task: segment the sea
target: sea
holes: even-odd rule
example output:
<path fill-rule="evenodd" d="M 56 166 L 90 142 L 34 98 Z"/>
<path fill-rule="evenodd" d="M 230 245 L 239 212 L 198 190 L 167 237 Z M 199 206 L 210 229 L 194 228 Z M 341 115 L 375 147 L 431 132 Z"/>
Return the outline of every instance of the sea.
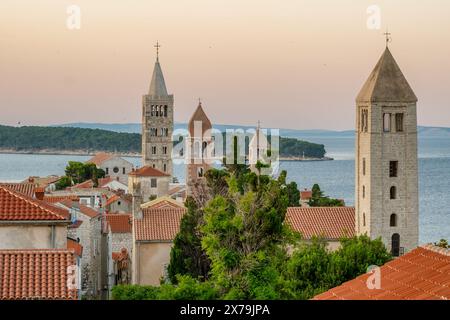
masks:
<path fill-rule="evenodd" d="M 439 241 L 441 239 L 450 239 L 450 138 L 427 137 L 419 138 L 419 202 L 420 206 L 419 241 L 422 244 Z M 313 184 L 318 183 L 326 195 L 335 198 L 344 199 L 346 204 L 350 206 L 354 205 L 354 137 L 316 136 L 312 134 L 301 138 L 308 141 L 324 144 L 327 151 L 327 156 L 335 159 L 331 161 L 285 161 L 280 163 L 280 169 L 288 170 L 288 181 L 295 181 L 300 189 L 311 188 Z M 68 161 L 86 161 L 89 156 L 65 155 L 9 154 L 0 154 L 0 181 L 6 181 L 11 182 L 22 181 L 30 176 L 62 175 Z M 180 182 L 184 181 L 185 170 L 183 165 L 174 165 L 174 174 Z M 137 166 L 141 165 L 141 158 L 125 158 Z"/>

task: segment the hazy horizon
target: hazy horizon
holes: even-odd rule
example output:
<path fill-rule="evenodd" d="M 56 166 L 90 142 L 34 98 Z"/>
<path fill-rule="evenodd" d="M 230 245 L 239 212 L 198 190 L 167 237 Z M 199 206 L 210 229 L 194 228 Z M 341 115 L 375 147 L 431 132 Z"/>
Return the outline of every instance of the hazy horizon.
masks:
<path fill-rule="evenodd" d="M 175 98 L 175 122 L 187 122 L 201 97 L 205 110 L 212 122 L 254 126 L 258 120 L 266 127 L 306 130 L 353 130 L 355 121 L 355 98 L 386 46 L 383 34 L 388 27 L 392 34 L 391 51 L 418 97 L 418 123 L 434 127 L 450 127 L 449 89 L 450 75 L 450 2 L 446 0 L 404 0 L 390 1 L 342 0 L 338 2 L 330 0 L 249 0 L 244 2 L 236 0 L 148 1 L 88 1 L 44 0 L 39 2 L 20 0 L 3 0 L 0 4 L 0 34 L 3 44 L 0 53 L 0 123 L 8 125 L 44 125 L 80 122 L 139 123 L 141 119 L 141 98 L 148 90 L 156 56 L 154 46 L 157 40 L 161 43 L 160 60 L 168 90 Z M 77 4 L 81 10 L 81 29 L 69 30 L 66 25 L 68 5 Z M 367 28 L 368 6 L 379 5 L 381 22 L 380 29 Z"/>

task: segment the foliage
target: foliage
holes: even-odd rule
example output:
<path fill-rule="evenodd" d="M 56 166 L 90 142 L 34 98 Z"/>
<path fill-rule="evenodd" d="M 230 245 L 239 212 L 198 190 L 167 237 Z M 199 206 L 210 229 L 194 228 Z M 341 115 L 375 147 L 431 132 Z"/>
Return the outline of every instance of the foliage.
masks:
<path fill-rule="evenodd" d="M 78 184 L 91 179 L 94 183 L 94 187 L 98 185 L 98 178 L 105 178 L 105 173 L 103 169 L 97 168 L 95 164 L 78 162 L 73 161 L 69 161 L 68 165 L 67 165 L 65 170 L 65 174 L 56 185 L 56 188 L 59 190 L 65 189 L 65 188 L 74 184 Z"/>
<path fill-rule="evenodd" d="M 309 201 L 309 206 L 312 207 L 339 207 L 344 206 L 344 204 L 342 200 L 329 198 L 330 197 L 325 196 L 321 190 L 319 185 L 318 184 L 314 184 L 312 188 L 312 196 L 310 200 Z"/>
<path fill-rule="evenodd" d="M 299 140 L 294 138 L 286 138 L 282 137 L 280 140 L 280 156 L 285 157 L 290 157 L 288 156 L 297 157 L 303 157 L 303 155 L 306 157 L 319 158 L 323 158 L 326 153 L 324 145 L 320 144 L 311 143 L 306 141 Z"/>
<path fill-rule="evenodd" d="M 286 185 L 286 190 L 288 197 L 288 206 L 291 207 L 296 207 L 300 206 L 300 192 L 298 189 L 297 183 L 293 181 L 287 184 L 286 182 L 287 172 L 288 171 L 284 170 L 280 173 L 279 181 L 284 185 Z"/>
<path fill-rule="evenodd" d="M 191 197 L 188 197 L 185 203 L 188 212 L 182 218 L 180 226 L 180 230 L 174 240 L 174 244 L 170 254 L 170 263 L 168 269 L 169 278 L 172 283 L 177 283 L 177 275 L 181 274 L 185 275 L 189 275 L 194 278 L 207 279 L 210 268 L 210 262 L 206 254 L 201 245 L 201 232 L 199 228 L 203 223 L 203 212 Z"/>
<path fill-rule="evenodd" d="M 446 249 L 450 248 L 448 241 L 445 239 L 441 239 L 439 242 L 435 243 L 436 246 Z"/>

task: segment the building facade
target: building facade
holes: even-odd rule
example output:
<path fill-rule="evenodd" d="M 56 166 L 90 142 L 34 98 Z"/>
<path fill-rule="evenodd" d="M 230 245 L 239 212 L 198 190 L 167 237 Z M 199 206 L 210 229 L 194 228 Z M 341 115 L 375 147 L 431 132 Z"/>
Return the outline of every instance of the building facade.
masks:
<path fill-rule="evenodd" d="M 152 78 L 148 94 L 144 95 L 142 101 L 142 154 L 143 158 L 142 162 L 144 166 L 150 166 L 166 173 L 172 176 L 173 172 L 172 159 L 172 137 L 174 120 L 174 96 L 168 94 L 165 83 L 158 56 L 157 57 L 155 64 Z"/>
<path fill-rule="evenodd" d="M 399 256 L 418 247 L 418 176 L 417 153 L 417 123 L 416 108 L 417 98 L 404 76 L 388 48 L 385 51 L 360 92 L 356 100 L 356 148 L 355 167 L 356 181 L 355 185 L 356 213 L 355 221 L 357 234 L 366 234 L 373 238 L 380 237 L 394 256 Z"/>

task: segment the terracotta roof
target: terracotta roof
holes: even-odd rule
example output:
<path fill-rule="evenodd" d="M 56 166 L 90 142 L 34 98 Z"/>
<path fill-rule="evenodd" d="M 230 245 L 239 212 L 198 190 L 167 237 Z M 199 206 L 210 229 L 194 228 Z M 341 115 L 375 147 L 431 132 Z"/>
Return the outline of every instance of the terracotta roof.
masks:
<path fill-rule="evenodd" d="M 76 255 L 79 257 L 83 256 L 82 255 L 83 250 L 83 246 L 78 242 L 72 239 L 68 238 L 67 241 L 67 249 L 70 250 L 74 251 L 75 255 Z"/>
<path fill-rule="evenodd" d="M 35 184 L 33 183 L 24 182 L 22 183 L 0 183 L 0 186 L 4 186 L 10 189 L 26 195 L 30 197 L 34 197 L 35 195 Z"/>
<path fill-rule="evenodd" d="M 154 208 L 152 209 L 161 208 L 185 208 L 184 204 L 171 198 L 166 196 L 167 197 L 160 197 L 151 201 L 148 202 L 141 205 L 141 208 Z"/>
<path fill-rule="evenodd" d="M 130 176 L 139 176 L 154 177 L 158 177 L 171 176 L 155 168 L 149 166 L 146 166 L 142 167 L 129 173 Z"/>
<path fill-rule="evenodd" d="M 171 189 L 169 189 L 168 194 L 171 195 L 178 193 L 186 189 L 187 188 L 183 185 L 179 186 L 176 186 Z"/>
<path fill-rule="evenodd" d="M 356 99 L 357 102 L 417 102 L 417 98 L 388 48 L 386 48 L 383 54 L 358 95 Z"/>
<path fill-rule="evenodd" d="M 106 214 L 106 219 L 110 227 L 112 233 L 131 233 L 132 231 L 131 218 L 131 214 Z"/>
<path fill-rule="evenodd" d="M 136 241 L 172 241 L 175 237 L 179 230 L 182 217 L 186 211 L 186 209 L 178 208 L 180 209 L 143 209 L 143 219 L 134 219 L 135 227 L 135 235 Z"/>
<path fill-rule="evenodd" d="M 87 206 L 83 205 L 81 205 L 80 203 L 79 208 L 80 212 L 81 212 L 91 218 L 93 218 L 99 215 L 101 213 Z"/>
<path fill-rule="evenodd" d="M 91 180 L 87 180 L 83 182 L 72 186 L 71 188 L 78 189 L 89 189 L 94 187 L 94 182 Z"/>
<path fill-rule="evenodd" d="M 381 278 L 380 285 L 380 289 L 369 289 L 366 283 L 368 279 L 372 274 L 368 273 L 360 276 L 313 298 L 316 300 L 425 300 L 437 300 L 441 299 L 450 300 L 450 249 L 437 248 L 431 245 L 418 248 L 404 255 L 381 266 L 379 270 Z"/>
<path fill-rule="evenodd" d="M 2 186 L 0 186 L 0 220 L 6 221 L 39 220 L 67 220 L 70 216 L 68 211 L 54 206 L 43 201 L 32 198 Z"/>
<path fill-rule="evenodd" d="M 26 180 L 22 182 L 26 183 L 24 182 L 30 182 L 34 183 L 34 184 L 42 187 L 46 187 L 50 184 L 54 183 L 60 180 L 61 178 L 61 177 L 54 175 L 53 176 L 41 177 L 35 176 L 31 176 Z"/>
<path fill-rule="evenodd" d="M 203 109 L 201 104 L 200 102 L 194 113 L 191 117 L 188 124 L 188 129 L 191 137 L 195 137 L 196 132 L 194 132 L 195 130 L 195 122 L 201 122 L 202 126 L 202 130 L 201 134 L 204 135 L 206 131 L 211 129 L 212 127 L 211 121 L 209 119 Z"/>
<path fill-rule="evenodd" d="M 75 265 L 74 252 L 62 249 L 49 249 L 47 250 L 0 250 L 0 299 L 4 300 L 21 299 L 77 299 L 77 289 L 70 290 L 67 286 L 68 274 L 68 266 Z"/>
<path fill-rule="evenodd" d="M 312 195 L 312 191 L 310 190 L 306 190 L 304 191 L 300 191 L 300 196 L 301 200 L 307 200 L 311 199 Z"/>
<path fill-rule="evenodd" d="M 305 239 L 310 239 L 314 236 L 321 236 L 327 239 L 339 239 L 342 237 L 352 237 L 355 233 L 355 209 L 352 207 L 291 207 L 287 209 L 286 221 L 295 231 L 300 232 Z"/>
<path fill-rule="evenodd" d="M 128 199 L 124 198 L 121 197 L 117 195 L 115 195 L 111 196 L 106 202 L 105 205 L 107 206 L 115 202 L 121 200 L 119 201 L 131 202 Z"/>
<path fill-rule="evenodd" d="M 61 196 L 45 195 L 44 197 L 44 201 L 50 203 L 56 203 L 61 202 L 66 200 L 75 201 L 79 201 L 79 197 L 76 195 Z"/>
<path fill-rule="evenodd" d="M 97 166 L 99 166 L 104 162 L 116 156 L 112 155 L 114 154 L 103 153 L 99 153 L 87 161 L 85 162 L 88 163 L 92 163 L 96 165 Z"/>

